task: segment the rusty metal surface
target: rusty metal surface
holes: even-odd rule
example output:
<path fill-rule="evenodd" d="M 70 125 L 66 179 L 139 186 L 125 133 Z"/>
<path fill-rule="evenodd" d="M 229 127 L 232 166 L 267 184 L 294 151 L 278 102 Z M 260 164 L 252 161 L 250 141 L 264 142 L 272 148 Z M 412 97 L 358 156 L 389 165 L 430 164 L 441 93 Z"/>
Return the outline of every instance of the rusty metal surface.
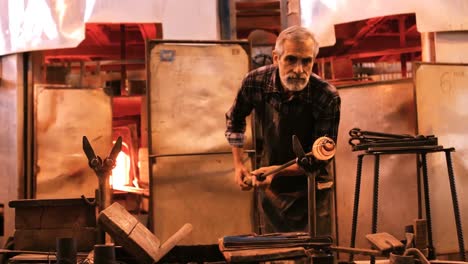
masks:
<path fill-rule="evenodd" d="M 350 137 L 348 133 L 351 129 L 356 127 L 366 130 L 400 134 L 405 133 L 414 135 L 416 130 L 416 118 L 413 83 L 409 80 L 397 82 L 382 82 L 338 89 L 342 99 L 341 118 L 338 139 L 336 158 L 336 174 L 337 210 L 339 245 L 346 246 L 350 245 L 353 206 L 358 152 L 352 152 L 348 141 Z M 404 227 L 417 218 L 417 194 L 416 159 L 413 155 L 387 155 L 380 158 L 380 170 L 378 232 L 387 232 L 398 238 L 404 239 Z M 364 235 L 371 233 L 374 162 L 373 157 L 365 156 L 363 164 L 360 204 L 356 240 L 356 247 L 365 248 L 370 247 Z"/>
<path fill-rule="evenodd" d="M 454 167 L 455 180 L 465 240 L 465 249 L 468 244 L 466 237 L 468 236 L 468 199 L 468 143 L 467 139 L 468 125 L 468 65 L 452 64 L 416 64 L 415 71 L 416 96 L 418 108 L 418 120 L 419 134 L 435 134 L 439 139 L 439 143 L 445 147 L 454 147 L 457 151 L 451 154 Z M 451 253 L 458 252 L 458 248 L 454 216 L 446 163 L 443 153 L 428 155 L 428 170 L 434 243 L 437 253 Z"/>
<path fill-rule="evenodd" d="M 98 184 L 97 178 L 93 170 L 89 168 L 87 159 L 82 148 L 82 137 L 86 135 L 92 144 L 96 154 L 106 156 L 112 146 L 112 121 L 111 98 L 99 89 L 70 89 L 48 88 L 44 86 L 35 86 L 34 118 L 35 124 L 36 157 L 35 161 L 37 182 L 36 198 L 77 198 L 83 194 L 89 197 L 94 197 Z"/>
<path fill-rule="evenodd" d="M 150 81 L 151 133 L 152 140 L 151 153 L 157 155 L 164 154 L 220 151 L 231 150 L 224 137 L 225 125 L 224 115 L 230 107 L 242 80 L 248 69 L 248 57 L 244 50 L 238 45 L 230 45 L 218 46 L 208 45 L 190 46 L 171 44 L 156 45 L 151 51 L 150 68 Z"/>
<path fill-rule="evenodd" d="M 150 135 L 151 139 L 150 156 L 157 156 L 152 168 L 153 229 L 157 237 L 165 241 L 185 223 L 193 224 L 193 233 L 181 242 L 183 244 L 215 244 L 220 237 L 231 234 L 251 233 L 253 228 L 252 217 L 252 192 L 242 192 L 234 183 L 234 173 L 231 154 L 195 155 L 186 156 L 177 154 L 230 152 L 230 148 L 224 136 L 225 126 L 225 113 L 229 108 L 233 101 L 242 79 L 248 70 L 249 58 L 246 52 L 237 44 L 214 45 L 198 44 L 185 45 L 167 44 L 158 44 L 150 49 L 150 63 L 149 67 L 150 81 Z M 245 148 L 251 148 L 251 138 Z"/>
<path fill-rule="evenodd" d="M 14 209 L 10 208 L 6 205 L 7 201 L 19 198 L 19 185 L 22 174 L 20 157 L 23 155 L 23 137 L 22 124 L 23 120 L 22 105 L 19 103 L 23 101 L 21 90 L 22 88 L 22 55 L 9 55 L 0 58 L 0 119 L 2 123 L 2 129 L 0 129 L 0 161 L 2 165 L 0 172 L 0 197 L 1 203 L 4 203 L 4 221 L 5 238 L 13 235 L 14 225 Z M 0 236 L 0 242 L 5 242 Z"/>

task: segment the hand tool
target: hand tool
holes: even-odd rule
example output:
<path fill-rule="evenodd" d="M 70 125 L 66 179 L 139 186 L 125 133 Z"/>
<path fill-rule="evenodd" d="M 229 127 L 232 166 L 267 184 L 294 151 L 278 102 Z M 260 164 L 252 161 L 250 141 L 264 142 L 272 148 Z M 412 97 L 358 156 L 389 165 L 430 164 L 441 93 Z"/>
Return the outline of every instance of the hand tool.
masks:
<path fill-rule="evenodd" d="M 95 192 L 95 201 L 91 202 L 83 195 L 81 196 L 84 201 L 89 204 L 94 206 L 97 205 L 98 207 L 98 211 L 100 212 L 106 208 L 111 205 L 112 200 L 112 196 L 110 184 L 109 180 L 112 173 L 112 170 L 116 165 L 115 161 L 122 147 L 122 137 L 119 136 L 112 148 L 108 156 L 104 160 L 100 157 L 96 155 L 91 145 L 86 136 L 83 136 L 82 145 L 87 158 L 89 166 L 94 170 L 98 178 L 98 188 Z M 102 243 L 106 242 L 106 239 L 104 231 L 100 230 L 102 228 L 98 228 L 98 241 Z"/>
<path fill-rule="evenodd" d="M 110 185 L 109 180 L 112 170 L 116 166 L 115 161 L 119 152 L 121 151 L 122 143 L 122 137 L 119 136 L 111 150 L 109 154 L 104 160 L 99 156 L 96 155 L 89 141 L 86 136 L 83 136 L 83 149 L 88 159 L 88 163 L 90 167 L 94 170 L 98 178 L 98 184 L 99 184 L 96 198 L 94 203 L 92 203 L 83 196 L 82 197 L 86 202 L 94 205 L 98 204 L 99 211 L 101 211 L 111 204 L 110 189 Z"/>
<path fill-rule="evenodd" d="M 358 128 L 354 128 L 349 131 L 350 138 L 348 142 L 352 147 L 353 151 L 365 150 L 366 151 L 375 151 L 375 149 L 382 149 L 384 150 L 394 148 L 403 148 L 405 151 L 408 147 L 411 150 L 422 148 L 436 148 L 438 141 L 437 137 L 431 135 L 427 136 L 421 135 L 413 136 L 406 134 L 394 134 L 379 132 L 369 131 L 365 131 Z"/>
<path fill-rule="evenodd" d="M 349 131 L 349 135 L 352 137 L 359 137 L 372 136 L 378 138 L 394 138 L 398 139 L 409 138 L 413 138 L 413 136 L 406 134 L 395 134 L 380 132 L 370 131 L 362 130 L 359 128 L 354 128 Z"/>
<path fill-rule="evenodd" d="M 328 160 L 334 157 L 336 150 L 336 146 L 335 142 L 331 138 L 324 136 L 315 140 L 311 152 L 304 155 L 307 157 L 312 157 L 318 160 Z M 292 160 L 291 160 L 284 164 L 268 172 L 255 175 L 256 174 L 252 174 L 252 176 L 255 176 L 257 181 L 264 181 L 267 176 L 277 173 L 292 165 L 297 162 L 297 158 Z M 250 186 L 252 185 L 252 177 L 244 177 L 244 183 Z M 294 141 L 293 144 L 294 147 Z"/>

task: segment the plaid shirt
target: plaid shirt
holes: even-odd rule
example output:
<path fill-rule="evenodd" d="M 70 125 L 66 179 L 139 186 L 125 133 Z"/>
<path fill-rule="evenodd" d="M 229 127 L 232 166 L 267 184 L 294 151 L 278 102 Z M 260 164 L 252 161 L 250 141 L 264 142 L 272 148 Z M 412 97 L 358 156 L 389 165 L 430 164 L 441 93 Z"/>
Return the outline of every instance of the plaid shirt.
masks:
<path fill-rule="evenodd" d="M 225 135 L 230 145 L 240 147 L 244 146 L 244 135 L 246 127 L 246 123 L 245 118 L 250 114 L 253 109 L 260 113 L 265 104 L 268 104 L 275 109 L 281 109 L 281 104 L 285 103 L 284 95 L 285 93 L 279 78 L 278 67 L 273 65 L 268 65 L 257 69 L 247 74 L 243 81 L 242 85 L 232 106 L 226 114 L 226 121 L 227 129 Z M 296 93 L 297 99 L 294 106 L 311 104 L 314 113 L 309 114 L 313 117 L 312 120 L 295 120 L 298 122 L 314 122 L 314 128 L 310 135 L 314 140 L 325 135 L 331 138 L 336 142 L 340 117 L 340 108 L 341 102 L 337 91 L 335 87 L 323 81 L 317 75 L 312 74 L 306 87 L 301 91 Z M 273 122 L 273 120 L 264 120 L 264 122 Z"/>
<path fill-rule="evenodd" d="M 244 143 L 244 135 L 246 128 L 246 117 L 255 109 L 255 114 L 257 133 L 256 137 L 257 149 L 261 155 L 261 166 L 278 165 L 296 158 L 292 148 L 292 134 L 297 136 L 306 152 L 310 151 L 313 143 L 317 138 L 325 135 L 332 138 L 336 142 L 340 117 L 340 98 L 335 87 L 319 79 L 318 75 L 312 74 L 307 85 L 302 91 L 296 92 L 291 96 L 287 96 L 281 84 L 277 66 L 269 65 L 257 69 L 247 74 L 232 106 L 226 114 L 227 128 L 225 135 L 229 143 L 233 146 L 242 147 Z M 279 232 L 304 231 L 307 224 L 307 178 L 303 175 L 289 177 L 275 177 L 266 190 L 259 192 L 263 194 L 261 203 L 266 217 L 265 223 L 272 226 L 264 229 L 268 232 Z M 317 198 L 317 213 L 325 215 L 329 215 L 326 199 L 326 195 L 320 194 Z M 320 176 L 328 176 L 326 165 L 330 162 L 312 159 L 314 168 Z M 318 217 L 318 225 L 322 231 L 329 230 L 321 227 L 323 223 L 330 223 L 329 219 Z"/>

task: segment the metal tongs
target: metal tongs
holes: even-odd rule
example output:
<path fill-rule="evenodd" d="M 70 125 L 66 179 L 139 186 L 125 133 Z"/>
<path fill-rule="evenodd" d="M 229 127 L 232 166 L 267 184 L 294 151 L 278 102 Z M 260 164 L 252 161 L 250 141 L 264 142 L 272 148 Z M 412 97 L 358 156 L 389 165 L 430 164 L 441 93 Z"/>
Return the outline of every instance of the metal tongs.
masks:
<path fill-rule="evenodd" d="M 116 164 L 116 160 L 117 156 L 121 150 L 122 146 L 122 137 L 119 136 L 117 140 L 113 146 L 108 156 L 104 159 L 96 155 L 91 145 L 86 136 L 83 136 L 83 150 L 87 156 L 89 167 L 94 170 L 98 178 L 98 188 L 96 191 L 96 198 L 94 202 L 90 202 L 84 195 L 81 196 L 88 204 L 93 205 L 97 205 L 100 211 L 101 211 L 111 204 L 111 196 L 109 180 L 112 170 Z"/>

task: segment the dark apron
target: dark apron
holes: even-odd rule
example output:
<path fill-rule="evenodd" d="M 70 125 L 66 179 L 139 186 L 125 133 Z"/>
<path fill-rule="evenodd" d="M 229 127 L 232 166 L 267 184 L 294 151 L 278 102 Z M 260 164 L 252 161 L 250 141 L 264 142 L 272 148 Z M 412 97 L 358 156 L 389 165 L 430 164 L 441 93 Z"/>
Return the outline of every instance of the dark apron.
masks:
<path fill-rule="evenodd" d="M 299 139 L 305 152 L 310 152 L 314 140 L 313 136 L 314 126 L 313 105 L 304 101 L 296 96 L 289 100 L 282 100 L 279 93 L 271 93 L 266 95 L 266 99 L 263 109 L 257 109 L 258 120 L 261 122 L 260 126 L 262 142 L 261 147 L 261 157 L 260 166 L 280 165 L 296 158 L 292 148 L 292 135 L 296 135 Z M 303 231 L 307 231 L 308 216 L 307 197 L 307 179 L 305 175 L 298 176 L 276 177 L 268 188 L 259 191 L 259 200 L 261 205 L 262 221 L 262 233 Z M 323 206 L 323 194 L 317 193 L 317 209 L 319 216 Z M 330 233 L 322 228 L 319 223 L 319 219 L 317 219 L 319 233 Z M 317 168 L 319 174 L 327 175 L 325 168 Z M 329 206 L 325 204 L 327 211 Z"/>

